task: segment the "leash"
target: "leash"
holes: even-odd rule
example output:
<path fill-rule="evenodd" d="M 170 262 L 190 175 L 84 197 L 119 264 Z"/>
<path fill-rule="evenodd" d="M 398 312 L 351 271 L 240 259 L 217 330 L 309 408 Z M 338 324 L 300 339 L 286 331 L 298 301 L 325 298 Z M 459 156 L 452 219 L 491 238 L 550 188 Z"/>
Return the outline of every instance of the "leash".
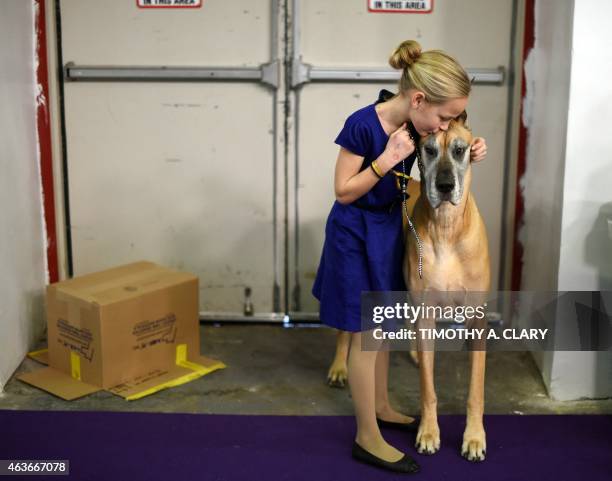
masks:
<path fill-rule="evenodd" d="M 394 169 L 393 172 L 399 180 L 401 184 L 401 190 L 403 210 L 404 215 L 413 234 L 417 242 L 418 256 L 418 268 L 419 278 L 422 279 L 423 261 L 422 248 L 422 244 L 414 225 L 409 216 L 407 206 L 407 200 L 408 196 L 407 191 L 407 181 L 413 178 L 406 174 L 405 163 L 405 159 L 402 159 L 402 173 L 396 172 Z M 423 167 L 418 148 L 418 145 L 415 141 L 409 128 L 407 131 L 409 136 L 415 147 L 418 167 L 422 177 L 423 174 Z"/>

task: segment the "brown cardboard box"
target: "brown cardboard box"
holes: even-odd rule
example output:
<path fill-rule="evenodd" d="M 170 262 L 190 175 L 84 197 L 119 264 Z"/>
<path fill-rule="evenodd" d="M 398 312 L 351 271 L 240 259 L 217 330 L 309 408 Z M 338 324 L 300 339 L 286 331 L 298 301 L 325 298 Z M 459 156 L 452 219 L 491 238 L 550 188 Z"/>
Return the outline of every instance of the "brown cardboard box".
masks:
<path fill-rule="evenodd" d="M 47 291 L 48 352 L 30 353 L 30 357 L 47 364 L 47 368 L 23 374 L 19 379 L 68 400 L 74 399 L 104 389 L 131 401 L 168 387 L 182 384 L 225 366 L 220 362 L 200 355 L 198 278 L 194 275 L 165 268 L 150 262 L 143 261 L 49 285 Z"/>

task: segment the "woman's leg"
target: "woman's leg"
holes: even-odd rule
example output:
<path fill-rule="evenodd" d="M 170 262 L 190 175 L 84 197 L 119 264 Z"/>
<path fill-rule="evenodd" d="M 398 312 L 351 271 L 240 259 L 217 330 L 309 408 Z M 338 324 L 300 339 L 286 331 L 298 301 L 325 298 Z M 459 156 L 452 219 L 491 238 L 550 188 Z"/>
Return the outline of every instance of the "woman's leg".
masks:
<path fill-rule="evenodd" d="M 357 332 L 351 335 L 348 372 L 350 389 L 354 405 L 357 424 L 357 430 L 356 441 L 362 448 L 378 457 L 390 462 L 395 462 L 402 458 L 403 453 L 387 443 L 383 438 L 376 421 L 375 400 L 376 383 L 375 378 L 377 351 L 364 351 L 361 347 L 361 333 Z"/>
<path fill-rule="evenodd" d="M 401 423 L 410 423 L 415 419 L 404 415 L 394 410 L 389 403 L 388 392 L 389 350 L 385 350 L 386 345 L 384 344 L 377 353 L 375 371 L 375 411 L 377 416 L 382 420 Z"/>

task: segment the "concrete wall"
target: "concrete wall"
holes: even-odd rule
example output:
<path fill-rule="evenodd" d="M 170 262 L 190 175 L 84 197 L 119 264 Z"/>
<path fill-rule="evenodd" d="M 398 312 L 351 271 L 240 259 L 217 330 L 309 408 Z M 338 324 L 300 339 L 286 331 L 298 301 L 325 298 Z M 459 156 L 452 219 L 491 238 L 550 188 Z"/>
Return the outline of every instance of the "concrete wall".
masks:
<path fill-rule="evenodd" d="M 558 291 L 569 290 L 610 290 L 612 276 L 612 242 L 608 239 L 606 218 L 612 216 L 612 156 L 612 139 L 607 133 L 606 120 L 611 112 L 612 91 L 607 80 L 612 72 L 612 52 L 607 22 L 612 16 L 612 3 L 595 0 L 538 0 L 535 9 L 535 44 L 526 61 L 527 85 L 523 121 L 529 130 L 526 174 L 521 181 L 525 202 L 525 224 L 519 235 L 524 247 L 522 290 Z M 608 353 L 556 352 L 533 353 L 551 397 L 561 400 L 588 397 L 604 397 L 612 395 L 612 358 Z"/>
<path fill-rule="evenodd" d="M 607 120 L 612 118 L 612 40 L 610 36 L 610 22 L 612 18 L 612 2 L 599 0 L 581 0 L 575 2 L 573 20 L 573 37 L 565 167 L 558 281 L 558 290 L 612 290 L 612 241 L 608 235 L 607 219 L 612 219 L 612 141 Z M 557 352 L 553 358 L 550 389 L 551 395 L 558 399 L 574 399 L 582 397 L 598 398 L 612 396 L 612 352 Z"/>
<path fill-rule="evenodd" d="M 524 247 L 521 289 L 525 291 L 557 291 L 562 208 L 565 155 L 565 144 L 569 95 L 573 0 L 541 0 L 535 2 L 535 42 L 525 61 L 526 93 L 523 103 L 523 115 L 521 120 L 528 131 L 526 169 L 520 184 L 523 192 L 525 209 L 524 224 L 519 233 L 519 238 Z M 534 357 L 540 368 L 545 384 L 550 385 L 552 357 L 536 351 Z"/>
<path fill-rule="evenodd" d="M 37 93 L 34 25 L 36 12 L 32 1 L 16 0 L 3 0 L 0 4 L 0 102 L 0 184 L 0 379 L 0 392 L 35 340 L 39 339 L 43 331 L 43 292 L 47 279 L 39 158 L 36 122 L 36 97 Z"/>

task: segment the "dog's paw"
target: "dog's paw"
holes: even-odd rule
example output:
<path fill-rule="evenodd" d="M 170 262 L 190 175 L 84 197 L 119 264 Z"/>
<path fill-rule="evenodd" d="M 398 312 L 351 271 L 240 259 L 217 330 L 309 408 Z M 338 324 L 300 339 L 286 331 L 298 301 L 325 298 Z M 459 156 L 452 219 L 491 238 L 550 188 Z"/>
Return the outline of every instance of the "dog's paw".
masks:
<path fill-rule="evenodd" d="M 474 428 L 472 427 L 467 427 L 464 433 L 461 453 L 467 460 L 475 462 L 484 461 L 486 454 L 486 435 L 483 427 Z"/>
<path fill-rule="evenodd" d="M 327 379 L 329 386 L 342 388 L 345 386 L 348 376 L 348 371 L 347 367 L 346 362 L 338 361 L 335 360 L 332 364 L 328 372 Z"/>
<path fill-rule="evenodd" d="M 417 434 L 415 446 L 419 454 L 428 454 L 430 455 L 436 453 L 440 448 L 440 431 L 437 422 L 425 422 L 422 420 Z"/>

